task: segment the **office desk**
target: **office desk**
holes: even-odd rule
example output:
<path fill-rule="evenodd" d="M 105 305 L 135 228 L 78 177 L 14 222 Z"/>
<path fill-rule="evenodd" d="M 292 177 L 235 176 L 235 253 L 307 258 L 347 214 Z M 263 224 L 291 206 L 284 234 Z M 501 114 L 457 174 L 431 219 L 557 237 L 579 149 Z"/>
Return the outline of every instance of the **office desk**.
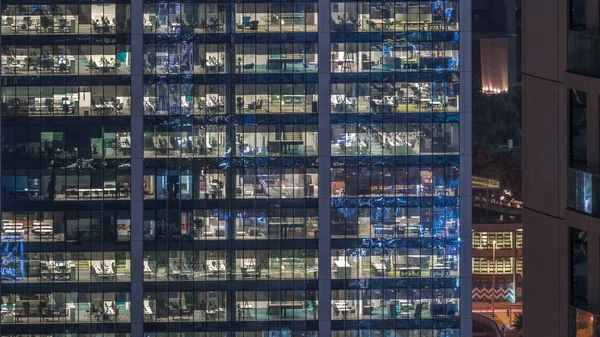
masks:
<path fill-rule="evenodd" d="M 289 302 L 269 303 L 268 306 L 267 311 L 267 315 L 275 315 L 284 317 L 288 317 L 287 316 L 286 310 L 291 309 L 289 310 L 298 309 L 303 309 L 304 307 L 303 302 L 297 301 L 292 301 L 294 302 Z"/>
<path fill-rule="evenodd" d="M 271 55 L 267 61 L 266 68 L 268 70 L 279 70 L 288 71 L 288 65 L 291 65 L 293 67 L 294 64 L 302 64 L 303 60 L 301 55 L 294 54 L 294 55 L 285 56 L 281 55 Z"/>

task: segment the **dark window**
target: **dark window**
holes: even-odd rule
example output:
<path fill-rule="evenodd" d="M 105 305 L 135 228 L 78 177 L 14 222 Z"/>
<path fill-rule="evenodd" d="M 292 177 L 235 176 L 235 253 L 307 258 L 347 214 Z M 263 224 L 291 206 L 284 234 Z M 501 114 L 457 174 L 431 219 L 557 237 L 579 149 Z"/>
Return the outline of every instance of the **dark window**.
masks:
<path fill-rule="evenodd" d="M 582 30 L 586 29 L 586 0 L 570 0 L 570 29 L 575 30 Z"/>
<path fill-rule="evenodd" d="M 570 166 L 574 168 L 584 169 L 587 168 L 587 99 L 586 94 L 587 93 L 575 90 L 571 90 L 570 97 Z"/>
<path fill-rule="evenodd" d="M 571 305 L 582 308 L 587 307 L 588 268 L 587 266 L 588 258 L 587 232 L 574 228 L 570 228 L 570 244 L 571 266 Z"/>

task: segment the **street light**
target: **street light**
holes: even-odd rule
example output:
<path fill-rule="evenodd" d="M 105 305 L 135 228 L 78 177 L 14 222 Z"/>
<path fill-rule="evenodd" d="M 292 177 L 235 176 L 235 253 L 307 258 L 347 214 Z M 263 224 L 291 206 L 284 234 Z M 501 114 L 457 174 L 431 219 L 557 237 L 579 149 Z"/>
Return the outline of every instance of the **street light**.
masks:
<path fill-rule="evenodd" d="M 495 310 L 494 306 L 495 302 L 495 295 L 496 291 L 495 290 L 496 269 L 496 250 L 497 242 L 498 241 L 494 240 L 492 241 L 493 267 L 492 286 L 491 299 L 492 313 L 492 317 L 495 317 Z"/>

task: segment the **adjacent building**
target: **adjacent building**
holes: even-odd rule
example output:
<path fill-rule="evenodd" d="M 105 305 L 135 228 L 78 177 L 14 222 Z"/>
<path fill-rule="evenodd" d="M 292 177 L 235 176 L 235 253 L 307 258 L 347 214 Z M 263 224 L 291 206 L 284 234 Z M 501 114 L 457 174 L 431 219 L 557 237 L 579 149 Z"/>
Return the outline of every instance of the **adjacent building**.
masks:
<path fill-rule="evenodd" d="M 598 308 L 600 304 L 598 251 L 599 247 L 598 176 L 600 164 L 598 96 L 600 92 L 598 63 L 595 54 L 598 49 L 600 24 L 597 3 L 593 1 L 534 1 L 523 1 L 523 56 L 524 202 L 523 220 L 524 232 L 524 330 L 532 336 L 574 336 L 598 334 Z"/>
<path fill-rule="evenodd" d="M 1 171 L 2 252 L 0 336 L 220 337 L 263 337 L 470 336 L 471 258 L 469 242 L 471 233 L 470 58 L 470 3 L 466 0 L 414 1 L 167 1 L 37 1 L 7 0 L 2 2 Z"/>

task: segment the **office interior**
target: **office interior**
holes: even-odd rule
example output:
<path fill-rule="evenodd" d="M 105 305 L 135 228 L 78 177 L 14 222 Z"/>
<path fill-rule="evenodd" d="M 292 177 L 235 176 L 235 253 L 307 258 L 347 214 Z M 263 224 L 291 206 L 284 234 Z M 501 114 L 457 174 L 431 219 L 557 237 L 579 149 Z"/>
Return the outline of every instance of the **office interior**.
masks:
<path fill-rule="evenodd" d="M 167 238 L 171 238 L 195 240 L 205 240 L 210 239 L 214 240 L 225 239 L 227 236 L 227 228 L 228 220 L 230 215 L 228 210 L 222 209 L 203 209 L 205 210 L 174 211 L 156 210 L 146 210 L 144 214 L 144 227 L 143 231 L 145 240 L 163 240 Z"/>
<path fill-rule="evenodd" d="M 236 73 L 267 73 L 274 72 L 278 73 L 287 72 L 316 72 L 318 68 L 318 64 L 317 43 L 306 42 L 304 43 L 287 43 L 275 44 L 257 43 L 235 44 L 236 66 Z"/>
<path fill-rule="evenodd" d="M 107 86 L 58 86 L 24 87 L 5 86 L 2 90 L 2 115 L 7 116 L 98 116 L 121 115 L 129 115 L 131 111 L 130 86 Z"/>
<path fill-rule="evenodd" d="M 130 45 L 115 45 L 111 44 L 97 45 L 88 45 L 81 44 L 77 45 L 6 46 L 2 46 L 2 72 L 4 76 L 47 75 L 51 74 L 60 75 L 123 75 L 130 74 L 131 55 L 130 57 Z"/>
<path fill-rule="evenodd" d="M 318 102 L 317 83 L 297 83 L 293 84 L 265 84 L 235 85 L 236 97 L 236 114 L 281 114 L 296 113 L 301 114 L 317 112 Z"/>
<path fill-rule="evenodd" d="M 316 239 L 318 231 L 318 215 L 316 209 L 277 208 L 266 210 L 240 210 L 234 216 L 233 222 L 234 228 L 230 230 L 229 210 L 195 210 L 178 212 L 174 211 L 146 211 L 144 217 L 144 240 L 162 240 L 168 237 L 195 240 L 224 240 L 233 236 L 237 239 L 244 240 L 289 239 Z"/>
<path fill-rule="evenodd" d="M 317 251 L 302 249 L 283 249 L 279 250 L 257 250 L 217 251 L 145 251 L 144 256 L 144 280 L 161 282 L 166 281 L 209 281 L 231 279 L 245 280 L 250 279 L 316 279 L 318 271 Z M 229 261 L 235 261 L 233 266 Z M 204 230 L 196 227 L 196 230 Z"/>
<path fill-rule="evenodd" d="M 258 125 L 244 125 L 236 126 L 236 138 L 237 154 L 241 156 L 248 156 L 255 157 L 266 156 L 313 155 L 318 155 L 318 125 L 305 124 L 289 125 Z"/>
<path fill-rule="evenodd" d="M 459 83 L 451 82 L 393 82 L 391 83 L 333 83 L 331 90 L 331 112 L 336 113 L 407 113 L 458 112 L 459 108 Z"/>
<path fill-rule="evenodd" d="M 211 125 L 200 124 L 183 127 L 190 131 L 160 131 L 160 128 L 152 126 L 152 130 L 146 130 L 144 138 L 144 154 L 146 158 L 159 157 L 171 157 L 175 156 L 190 157 L 222 157 L 226 155 L 226 125 Z"/>
<path fill-rule="evenodd" d="M 2 25 L 1 29 L 2 35 L 34 35 L 57 34 L 111 34 L 126 33 L 130 31 L 130 4 L 105 3 L 99 4 L 27 4 L 2 4 Z"/>
<path fill-rule="evenodd" d="M 116 126 L 88 127 L 84 131 L 71 127 L 54 127 L 50 130 L 46 127 L 39 127 L 37 133 L 25 126 L 19 126 L 7 129 L 4 134 L 5 142 L 2 151 L 5 158 L 26 159 L 39 159 L 50 160 L 54 159 L 67 162 L 76 162 L 80 159 L 122 159 L 129 158 L 131 153 L 131 137 L 128 126 Z"/>
<path fill-rule="evenodd" d="M 335 2 L 331 4 L 331 28 L 333 32 L 359 32 L 372 31 L 378 32 L 387 31 L 423 31 L 442 30 L 458 31 L 458 1 L 451 0 L 449 1 L 437 1 L 425 2 L 417 1 L 409 2 L 405 1 L 373 2 Z"/>
<path fill-rule="evenodd" d="M 235 239 L 250 239 L 254 240 L 261 239 L 316 239 L 318 232 L 318 215 L 316 209 L 283 209 L 279 210 L 273 209 L 268 211 L 252 210 L 243 210 L 237 213 L 235 217 Z"/>
<path fill-rule="evenodd" d="M 235 73 L 316 72 L 318 67 L 317 58 L 317 43 L 285 43 L 279 44 L 257 43 L 235 44 L 235 60 L 229 62 L 230 53 L 226 52 L 230 48 L 228 44 L 197 44 L 191 43 L 158 45 L 144 44 L 144 71 L 148 74 L 207 74 L 226 73 L 232 71 L 227 68 L 227 64 L 235 64 Z"/>
<path fill-rule="evenodd" d="M 152 84 L 144 86 L 144 114 L 149 115 L 179 115 L 202 114 L 225 114 L 227 110 L 226 101 L 226 85 L 212 84 L 205 85 L 199 84 Z"/>
<path fill-rule="evenodd" d="M 458 168 L 454 166 L 426 167 L 412 166 L 397 166 L 393 167 L 383 166 L 357 166 L 342 168 L 332 168 L 331 180 L 332 197 L 425 197 L 458 196 Z"/>
<path fill-rule="evenodd" d="M 332 43 L 331 62 L 331 71 L 335 73 L 352 72 L 370 72 L 434 70 L 458 71 L 458 59 L 459 47 L 458 42 L 443 41 L 419 42 L 410 42 L 404 39 L 398 41 L 388 40 L 382 42 L 360 42 Z"/>
<path fill-rule="evenodd" d="M 316 198 L 318 195 L 318 170 L 313 168 L 300 169 L 284 168 L 253 168 L 235 169 L 234 176 L 235 184 L 236 198 L 243 199 L 268 198 Z"/>
<path fill-rule="evenodd" d="M 62 170 L 54 171 L 49 169 L 35 170 L 4 170 L 2 178 L 2 194 L 3 200 L 13 200 L 17 201 L 36 200 L 75 201 L 110 200 L 128 200 L 130 196 L 130 166 L 108 169 L 96 168 L 78 169 L 76 161 L 73 166 Z"/>
<path fill-rule="evenodd" d="M 332 141 L 331 150 L 332 155 L 418 155 L 429 154 L 438 155 L 459 154 L 459 124 L 446 122 L 422 123 L 416 123 L 386 123 L 378 124 L 372 123 L 367 125 L 363 124 L 333 124 L 331 128 Z"/>
<path fill-rule="evenodd" d="M 269 291 L 236 291 L 236 309 L 238 321 L 250 320 L 255 321 L 264 321 L 276 319 L 285 321 L 288 320 L 318 320 L 318 291 L 314 290 L 291 290 Z"/>
<path fill-rule="evenodd" d="M 148 3 L 144 4 L 143 24 L 144 24 L 144 33 L 163 34 L 196 33 L 194 34 L 217 33 L 223 33 L 227 32 L 229 19 L 226 10 L 229 4 L 223 3 L 178 3 Z"/>
<path fill-rule="evenodd" d="M 337 238 L 373 238 L 385 240 L 406 238 L 411 239 L 418 239 L 426 237 L 443 237 L 454 238 L 458 237 L 458 224 L 457 220 L 458 208 L 454 205 L 444 207 L 376 207 L 371 210 L 367 208 L 350 209 L 338 208 L 332 209 L 331 217 L 332 237 Z"/>
<path fill-rule="evenodd" d="M 148 74 L 177 74 L 181 73 L 194 74 L 205 74 L 226 73 L 230 71 L 227 67 L 229 60 L 228 44 L 208 44 L 181 43 L 177 44 L 144 44 L 144 72 Z"/>
<path fill-rule="evenodd" d="M 144 199 L 167 200 L 213 199 L 225 199 L 227 189 L 225 177 L 225 171 L 216 169 L 210 169 L 198 168 L 193 170 L 163 169 L 146 169 L 143 182 L 144 194 Z"/>
<path fill-rule="evenodd" d="M 92 241 L 96 242 L 100 241 L 113 242 L 130 240 L 130 215 L 128 210 L 115 210 L 107 209 L 102 212 L 98 211 L 71 211 L 9 212 L 2 212 L 2 231 L 1 236 L 2 242 L 75 242 L 80 241 L 87 242 Z"/>
<path fill-rule="evenodd" d="M 227 316 L 227 303 L 226 292 L 214 291 L 199 291 L 195 292 L 150 292 L 144 293 L 144 322 L 190 321 L 194 322 L 211 321 L 216 322 L 230 320 Z"/>
<path fill-rule="evenodd" d="M 18 293 L 1 295 L 1 324 L 58 324 L 86 322 L 103 324 L 113 322 L 125 323 L 130 321 L 130 294 L 125 292 L 88 292 L 81 291 L 77 292 L 27 293 Z"/>
<path fill-rule="evenodd" d="M 144 176 L 144 199 L 182 200 L 189 199 L 223 199 L 227 197 L 226 192 L 225 171 L 216 169 L 179 170 L 159 169 L 155 171 L 148 169 Z M 316 198 L 318 191 L 317 181 L 318 177 L 317 169 L 282 169 L 249 168 L 236 170 L 234 178 L 236 186 L 236 198 L 246 199 L 263 198 Z"/>
<path fill-rule="evenodd" d="M 354 329 L 332 330 L 331 337 L 408 337 L 448 337 L 446 336 L 455 337 L 460 336 L 460 329 L 456 328 L 432 329 L 427 329 L 423 328 L 419 329 L 398 329 L 388 328 L 390 329 L 370 330 L 366 334 L 364 329 Z"/>
<path fill-rule="evenodd" d="M 318 10 L 316 2 L 286 2 L 264 3 L 259 2 L 255 3 L 235 3 L 235 14 L 236 32 L 269 33 L 296 32 L 316 32 L 318 21 Z"/>
<path fill-rule="evenodd" d="M 331 261 L 331 278 L 336 279 L 407 278 L 450 278 L 458 276 L 458 252 L 455 247 L 447 246 L 435 246 L 424 248 L 386 248 L 379 251 L 375 249 L 333 249 Z"/>
<path fill-rule="evenodd" d="M 459 293 L 458 288 L 430 289 L 408 289 L 404 288 L 394 289 L 372 289 L 332 290 L 332 320 L 340 320 L 381 319 L 427 319 L 443 317 L 459 317 Z"/>
<path fill-rule="evenodd" d="M 131 264 L 129 251 L 118 251 L 115 252 L 20 252 L 10 261 L 6 261 L 5 266 L 2 270 L 2 282 L 6 283 L 89 282 L 101 282 L 106 281 L 129 282 L 130 278 Z M 52 234 L 53 226 L 48 223 L 36 223 L 29 228 L 36 235 L 42 236 Z M 12 223 L 4 219 L 2 224 L 11 227 Z"/>

